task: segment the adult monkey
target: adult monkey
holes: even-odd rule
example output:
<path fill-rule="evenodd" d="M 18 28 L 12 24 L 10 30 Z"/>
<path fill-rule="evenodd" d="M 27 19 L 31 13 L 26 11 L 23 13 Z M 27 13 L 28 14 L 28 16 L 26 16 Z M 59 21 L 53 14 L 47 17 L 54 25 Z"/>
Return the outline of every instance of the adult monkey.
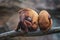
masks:
<path fill-rule="evenodd" d="M 38 13 L 37 13 L 33 10 L 29 8 L 24 8 L 20 10 L 19 10 L 18 14 L 19 12 L 19 20 L 20 20 L 17 27 L 16 31 L 18 31 L 20 29 L 25 32 L 31 31 L 29 32 L 34 31 L 36 31 L 38 27 Z"/>
<path fill-rule="evenodd" d="M 44 32 L 49 30 L 52 26 L 52 19 L 50 15 L 46 10 L 43 10 L 39 13 L 38 22 L 40 30 Z"/>

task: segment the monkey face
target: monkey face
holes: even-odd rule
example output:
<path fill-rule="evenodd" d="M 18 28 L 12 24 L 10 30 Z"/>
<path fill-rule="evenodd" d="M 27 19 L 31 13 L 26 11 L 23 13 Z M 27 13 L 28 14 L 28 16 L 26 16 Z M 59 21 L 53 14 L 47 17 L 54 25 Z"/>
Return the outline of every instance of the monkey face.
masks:
<path fill-rule="evenodd" d="M 24 22 L 23 23 L 25 22 L 26 26 L 30 25 L 32 21 L 32 18 L 28 15 L 28 13 L 29 15 L 28 10 L 25 9 L 25 10 L 20 11 L 19 16 L 20 14 L 19 19 L 20 17 L 20 22 Z"/>

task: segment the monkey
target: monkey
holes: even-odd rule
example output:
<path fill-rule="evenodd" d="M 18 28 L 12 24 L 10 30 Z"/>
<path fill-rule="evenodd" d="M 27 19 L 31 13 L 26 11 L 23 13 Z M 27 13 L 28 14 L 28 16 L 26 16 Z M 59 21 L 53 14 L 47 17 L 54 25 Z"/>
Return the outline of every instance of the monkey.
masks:
<path fill-rule="evenodd" d="M 53 22 L 51 16 L 46 10 L 42 10 L 39 14 L 38 20 L 38 24 L 41 31 L 45 32 L 51 29 Z"/>
<path fill-rule="evenodd" d="M 36 31 L 38 27 L 38 13 L 33 10 L 34 9 L 28 8 L 24 8 L 18 11 L 19 16 L 19 20 L 20 20 L 16 29 L 17 32 L 19 29 L 20 29 L 25 32 L 27 32 Z"/>

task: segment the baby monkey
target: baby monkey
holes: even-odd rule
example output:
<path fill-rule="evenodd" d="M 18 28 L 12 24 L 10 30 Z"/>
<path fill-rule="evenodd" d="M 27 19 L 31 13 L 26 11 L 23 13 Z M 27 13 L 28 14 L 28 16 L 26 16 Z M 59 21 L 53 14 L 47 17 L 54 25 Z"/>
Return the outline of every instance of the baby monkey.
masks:
<path fill-rule="evenodd" d="M 51 16 L 46 10 L 42 10 L 39 14 L 38 22 L 40 30 L 46 32 L 44 31 L 49 31 L 47 30 L 51 29 L 52 25 L 52 21 L 53 23 Z"/>

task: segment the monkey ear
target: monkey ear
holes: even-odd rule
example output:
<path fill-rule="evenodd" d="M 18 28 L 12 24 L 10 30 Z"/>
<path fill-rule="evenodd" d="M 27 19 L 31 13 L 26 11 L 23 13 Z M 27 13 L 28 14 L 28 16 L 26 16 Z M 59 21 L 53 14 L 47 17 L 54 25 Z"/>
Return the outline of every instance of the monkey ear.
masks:
<path fill-rule="evenodd" d="M 51 18 L 50 14 L 48 17 L 49 18 Z"/>
<path fill-rule="evenodd" d="M 51 19 L 51 16 L 49 14 L 48 19 Z"/>

